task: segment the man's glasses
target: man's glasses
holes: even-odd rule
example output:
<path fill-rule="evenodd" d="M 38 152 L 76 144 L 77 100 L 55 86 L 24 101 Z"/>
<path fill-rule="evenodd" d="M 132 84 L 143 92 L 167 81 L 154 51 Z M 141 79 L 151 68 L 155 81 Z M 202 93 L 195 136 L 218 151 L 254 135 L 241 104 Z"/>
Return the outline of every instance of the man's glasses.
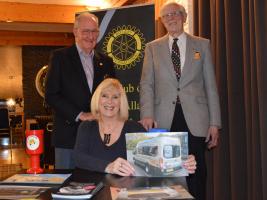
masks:
<path fill-rule="evenodd" d="M 164 15 L 163 15 L 160 17 L 164 20 L 166 20 L 171 17 L 178 17 L 182 16 L 182 13 L 180 11 L 176 11 L 174 12 L 168 13 Z"/>
<path fill-rule="evenodd" d="M 91 34 L 95 35 L 99 33 L 99 30 L 97 29 L 89 30 L 91 29 L 84 29 L 80 31 L 82 32 L 81 33 L 84 35 L 88 35 Z"/>

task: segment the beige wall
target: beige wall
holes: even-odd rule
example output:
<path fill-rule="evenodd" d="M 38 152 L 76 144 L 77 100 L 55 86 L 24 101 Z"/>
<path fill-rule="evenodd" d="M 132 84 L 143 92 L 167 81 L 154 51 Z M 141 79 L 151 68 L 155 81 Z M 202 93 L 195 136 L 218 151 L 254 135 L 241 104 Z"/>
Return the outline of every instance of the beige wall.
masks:
<path fill-rule="evenodd" d="M 22 51 L 21 47 L 17 46 L 0 46 L 0 98 L 12 98 L 23 97 L 22 90 Z"/>

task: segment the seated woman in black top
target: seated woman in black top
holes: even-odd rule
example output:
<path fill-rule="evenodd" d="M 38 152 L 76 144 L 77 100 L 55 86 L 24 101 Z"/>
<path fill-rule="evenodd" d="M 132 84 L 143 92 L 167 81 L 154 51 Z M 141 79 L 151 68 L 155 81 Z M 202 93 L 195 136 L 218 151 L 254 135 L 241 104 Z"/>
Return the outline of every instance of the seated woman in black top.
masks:
<path fill-rule="evenodd" d="M 123 176 L 129 176 L 135 173 L 134 167 L 126 160 L 126 148 L 125 133 L 138 132 L 146 132 L 142 125 L 134 121 L 128 119 L 128 101 L 124 89 L 118 80 L 109 78 L 103 81 L 98 87 L 93 95 L 91 102 L 91 112 L 97 120 L 91 121 L 85 121 L 81 123 L 78 130 L 76 144 L 74 150 L 76 167 L 89 170 L 117 174 Z M 186 162 L 183 164 L 189 173 L 194 173 L 196 168 L 196 164 L 194 156 L 190 155 Z"/>

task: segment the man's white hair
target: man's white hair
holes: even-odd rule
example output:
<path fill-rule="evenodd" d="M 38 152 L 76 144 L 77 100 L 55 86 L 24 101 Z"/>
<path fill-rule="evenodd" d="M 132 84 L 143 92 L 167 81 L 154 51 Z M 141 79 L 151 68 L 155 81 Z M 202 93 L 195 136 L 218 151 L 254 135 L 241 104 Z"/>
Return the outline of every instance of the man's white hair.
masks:
<path fill-rule="evenodd" d="M 81 18 L 85 17 L 89 17 L 94 20 L 97 24 L 98 25 L 99 25 L 98 18 L 97 16 L 91 13 L 87 12 L 84 12 L 82 13 L 77 16 L 76 16 L 74 24 L 74 28 L 79 28 L 79 23 Z"/>
<path fill-rule="evenodd" d="M 170 1 L 166 1 L 162 6 L 160 10 L 160 16 L 162 16 L 162 12 L 166 6 L 168 6 L 172 5 L 177 6 L 177 9 L 186 20 L 187 14 L 185 7 L 181 4 L 174 0 L 168 0 Z"/>

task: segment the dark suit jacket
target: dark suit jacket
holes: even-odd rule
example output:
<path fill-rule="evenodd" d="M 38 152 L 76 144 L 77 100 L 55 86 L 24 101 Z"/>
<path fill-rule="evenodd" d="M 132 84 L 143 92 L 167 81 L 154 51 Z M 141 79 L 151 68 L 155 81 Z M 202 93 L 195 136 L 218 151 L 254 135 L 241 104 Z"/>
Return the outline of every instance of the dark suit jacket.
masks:
<path fill-rule="evenodd" d="M 115 77 L 115 72 L 112 59 L 95 51 L 93 61 L 94 69 L 93 91 L 91 94 L 78 52 L 76 45 L 70 47 L 54 51 L 50 59 L 48 72 L 47 74 L 45 88 L 45 102 L 53 109 L 54 113 L 53 136 L 53 144 L 59 148 L 73 148 L 75 143 L 76 134 L 79 123 L 75 121 L 76 118 L 81 111 L 86 112 L 90 112 L 90 105 L 92 94 L 96 88 L 104 78 L 111 77 Z"/>

